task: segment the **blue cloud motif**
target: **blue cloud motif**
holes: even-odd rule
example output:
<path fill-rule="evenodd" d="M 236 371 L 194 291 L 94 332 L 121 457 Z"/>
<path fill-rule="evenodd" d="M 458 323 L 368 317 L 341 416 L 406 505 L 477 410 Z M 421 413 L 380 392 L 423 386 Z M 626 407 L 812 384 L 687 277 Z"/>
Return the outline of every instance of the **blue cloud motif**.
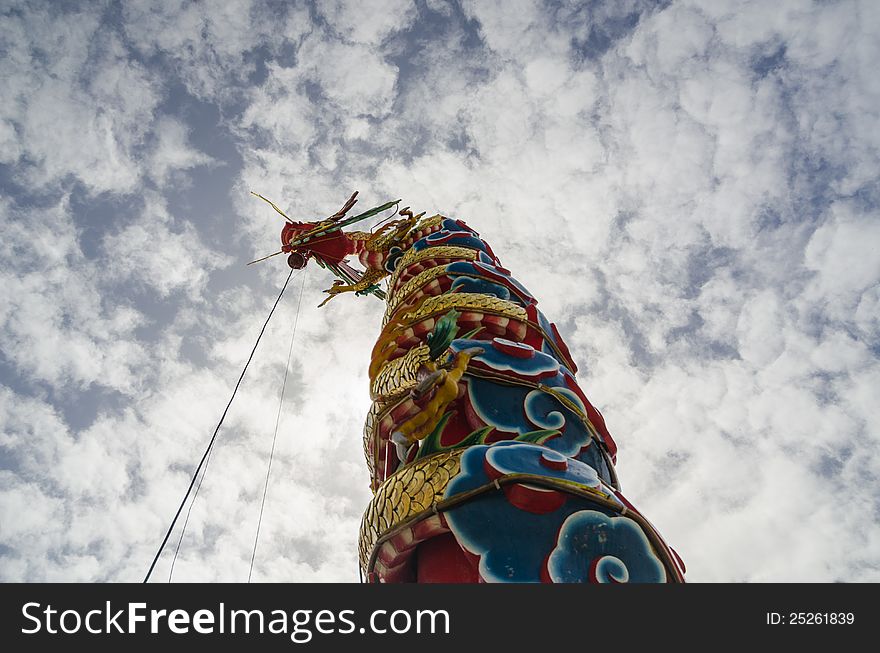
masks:
<path fill-rule="evenodd" d="M 493 279 L 497 282 L 506 284 L 515 291 L 512 295 L 515 301 L 521 305 L 535 304 L 536 300 L 524 286 L 507 272 L 503 272 L 497 265 L 480 260 L 475 262 L 465 261 L 458 261 L 448 264 L 447 271 L 451 274 L 456 274 Z"/>
<path fill-rule="evenodd" d="M 517 473 L 531 474 L 563 479 L 576 482 L 589 487 L 597 488 L 601 485 L 596 470 L 581 462 L 563 455 L 551 449 L 542 446 L 511 441 L 503 441 L 489 447 L 484 453 L 486 461 L 492 468 L 505 475 Z M 555 461 L 564 461 L 566 469 L 554 469 L 542 464 L 542 457 Z"/>
<path fill-rule="evenodd" d="M 486 424 L 499 430 L 520 435 L 539 429 L 560 429 L 562 434 L 546 441 L 542 444 L 566 456 L 575 458 L 598 470 L 600 478 L 610 483 L 613 476 L 598 447 L 592 444 L 590 434 L 574 413 L 549 394 L 519 386 L 504 386 L 475 377 L 469 377 L 467 381 L 469 400 L 476 416 Z M 528 375 L 535 375 L 555 371 L 557 375 L 543 378 L 542 383 L 553 388 L 585 412 L 585 408 L 580 398 L 569 389 L 565 381 L 566 369 L 552 356 L 537 351 L 532 358 L 518 358 L 491 346 L 492 341 L 469 339 L 455 339 L 450 346 L 453 352 L 475 347 L 484 349 L 474 359 L 500 371 L 512 371 Z"/>
<path fill-rule="evenodd" d="M 412 249 L 419 251 L 435 246 L 452 246 L 465 247 L 483 251 L 488 254 L 487 245 L 480 239 L 465 233 L 458 235 L 453 235 L 443 231 L 438 231 L 418 240 L 412 245 Z"/>
<path fill-rule="evenodd" d="M 488 256 L 488 263 L 494 262 L 494 255 L 488 245 L 480 239 L 474 230 L 453 220 L 444 219 L 441 225 L 442 229 L 419 239 L 412 244 L 412 250 L 419 251 L 435 246 L 454 246 L 465 247 L 483 252 Z M 479 260 L 485 260 L 481 256 Z"/>
<path fill-rule="evenodd" d="M 556 546 L 547 560 L 547 571 L 551 581 L 559 583 L 661 583 L 666 581 L 665 569 L 654 553 L 649 541 L 640 527 L 627 517 L 611 517 L 593 510 L 583 510 L 568 516 L 560 529 Z"/>
<path fill-rule="evenodd" d="M 402 258 L 404 252 L 400 247 L 392 246 L 389 251 L 384 263 L 384 267 L 387 272 L 393 273 Z"/>
<path fill-rule="evenodd" d="M 444 218 L 441 223 L 442 230 L 448 232 L 464 232 L 478 237 L 479 233 L 464 222 L 448 218 Z"/>
<path fill-rule="evenodd" d="M 555 429 L 562 428 L 566 423 L 566 418 L 561 409 L 563 408 L 558 399 L 538 390 L 532 390 L 526 396 L 523 407 L 529 422 L 540 428 L 549 429 Z M 576 406 L 580 408 L 582 412 L 586 412 L 582 402 L 578 396 L 568 388 L 558 386 L 554 388 L 557 393 L 564 396 Z M 577 450 L 573 450 L 568 455 L 573 455 Z"/>
<path fill-rule="evenodd" d="M 553 358 L 535 350 L 528 346 L 496 338 L 491 341 L 459 338 L 452 341 L 450 346 L 455 352 L 477 347 L 483 349 L 482 353 L 478 354 L 474 358 L 494 369 L 502 372 L 509 371 L 526 376 L 538 376 L 554 378 L 559 376 L 560 367 L 558 362 Z M 513 344 L 531 351 L 535 354 L 528 358 L 521 358 L 513 356 L 495 346 L 496 339 L 502 343 Z M 544 383 L 551 383 L 546 379 Z"/>
<path fill-rule="evenodd" d="M 481 577 L 488 582 L 540 582 L 543 563 L 556 545 L 558 532 L 568 516 L 594 504 L 572 494 L 558 509 L 542 514 L 527 512 L 510 503 L 503 492 L 494 492 L 461 504 L 445 513 L 447 522 L 458 541 L 464 548 L 480 557 L 479 570 Z M 444 497 L 448 498 L 492 482 L 486 471 L 486 463 L 504 473 L 535 473 L 597 487 L 596 472 L 580 461 L 568 458 L 566 470 L 549 469 L 540 463 L 541 455 L 560 456 L 546 447 L 514 441 L 503 441 L 488 445 L 479 445 L 469 448 L 461 457 L 461 471 L 447 486 Z"/>
<path fill-rule="evenodd" d="M 492 295 L 505 300 L 511 299 L 510 290 L 500 284 L 485 280 L 461 276 L 462 277 L 456 277 L 451 286 L 451 292 L 479 293 Z M 521 300 L 515 297 L 514 300 L 521 304 Z"/>
<path fill-rule="evenodd" d="M 474 413 L 486 424 L 504 432 L 522 434 L 539 429 L 561 429 L 562 435 L 547 442 L 546 445 L 568 456 L 578 456 L 582 450 L 590 445 L 591 435 L 576 415 L 550 394 L 520 386 L 508 386 L 470 376 L 468 380 L 468 396 Z M 509 371 L 527 376 L 536 376 L 556 373 L 552 376 L 544 376 L 540 382 L 566 397 L 584 412 L 587 412 L 580 398 L 567 387 L 559 362 L 551 356 L 535 351 L 531 358 L 520 358 L 509 354 L 495 347 L 491 341 L 469 339 L 455 339 L 449 347 L 455 352 L 474 347 L 481 347 L 484 351 L 473 359 L 502 372 Z"/>

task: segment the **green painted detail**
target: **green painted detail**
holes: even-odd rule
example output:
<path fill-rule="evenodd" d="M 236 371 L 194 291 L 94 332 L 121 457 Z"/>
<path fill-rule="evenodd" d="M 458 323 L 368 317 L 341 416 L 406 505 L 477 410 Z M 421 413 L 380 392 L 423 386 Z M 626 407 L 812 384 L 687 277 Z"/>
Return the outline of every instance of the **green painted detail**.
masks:
<path fill-rule="evenodd" d="M 475 328 L 463 335 L 458 337 L 461 339 L 470 339 L 474 337 L 478 333 L 486 327 L 480 326 Z"/>
<path fill-rule="evenodd" d="M 436 360 L 444 353 L 455 338 L 457 327 L 457 321 L 462 313 L 452 309 L 437 321 L 432 332 L 427 335 L 427 343 L 429 347 L 429 353 L 431 360 Z"/>
<path fill-rule="evenodd" d="M 444 446 L 440 444 L 443 431 L 452 413 L 446 412 L 433 430 L 420 444 L 416 459 L 420 459 L 432 454 L 449 450 L 468 447 L 479 444 L 484 444 L 487 436 L 494 428 L 489 426 L 478 429 L 466 436 L 460 441 L 447 446 Z"/>
<path fill-rule="evenodd" d="M 358 296 L 363 296 L 376 293 L 377 290 L 380 290 L 380 287 L 376 284 L 372 284 L 366 288 L 355 293 Z"/>
<path fill-rule="evenodd" d="M 537 444 L 542 444 L 551 437 L 560 434 L 560 430 L 538 430 L 521 434 L 517 436 L 514 440 L 519 441 Z"/>

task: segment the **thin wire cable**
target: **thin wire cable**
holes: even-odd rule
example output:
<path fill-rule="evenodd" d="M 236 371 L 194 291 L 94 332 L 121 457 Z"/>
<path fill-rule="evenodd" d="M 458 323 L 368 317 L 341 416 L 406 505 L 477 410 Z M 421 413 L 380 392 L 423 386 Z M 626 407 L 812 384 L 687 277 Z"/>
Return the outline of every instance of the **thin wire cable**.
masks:
<path fill-rule="evenodd" d="M 287 364 L 284 375 L 272 443 L 267 469 L 266 477 L 257 526 L 248 577 L 248 583 L 250 583 L 252 575 L 258 543 L 268 488 L 272 463 L 276 444 L 277 436 L 282 410 L 287 378 L 288 376 L 300 311 L 306 274 L 303 274 L 301 284 L 298 302 L 291 337 L 288 355 Z"/>
<path fill-rule="evenodd" d="M 293 272 L 292 268 L 257 338 L 249 357 L 235 386 L 229 401 L 226 406 L 208 445 L 194 473 L 190 484 L 164 537 L 145 577 L 143 583 L 147 583 L 185 504 L 195 484 L 200 472 L 210 453 L 220 428 L 231 405 L 268 324 L 289 283 Z"/>
<path fill-rule="evenodd" d="M 173 571 L 189 521 L 192 510 L 207 472 L 213 451 L 213 447 L 211 447 L 200 479 L 198 483 L 192 500 L 189 505 L 183 526 L 176 546 L 169 573 L 168 579 L 168 583 L 172 582 Z"/>

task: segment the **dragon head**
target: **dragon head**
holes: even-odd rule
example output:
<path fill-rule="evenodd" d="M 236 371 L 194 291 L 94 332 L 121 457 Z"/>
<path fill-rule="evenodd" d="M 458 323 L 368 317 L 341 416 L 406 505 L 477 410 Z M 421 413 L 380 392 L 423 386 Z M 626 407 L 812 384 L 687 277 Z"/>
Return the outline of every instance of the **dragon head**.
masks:
<path fill-rule="evenodd" d="M 282 251 L 289 253 L 287 260 L 289 266 L 294 269 L 301 269 L 306 266 L 312 253 L 308 248 L 298 246 L 294 247 L 290 243 L 301 235 L 314 228 L 315 223 L 287 222 L 282 229 L 281 234 Z"/>
<path fill-rule="evenodd" d="M 283 227 L 281 233 L 282 251 L 288 253 L 288 263 L 291 268 L 300 269 L 304 267 L 313 256 L 323 264 L 339 264 L 351 253 L 352 247 L 342 230 L 327 230 L 327 222 L 288 222 Z"/>

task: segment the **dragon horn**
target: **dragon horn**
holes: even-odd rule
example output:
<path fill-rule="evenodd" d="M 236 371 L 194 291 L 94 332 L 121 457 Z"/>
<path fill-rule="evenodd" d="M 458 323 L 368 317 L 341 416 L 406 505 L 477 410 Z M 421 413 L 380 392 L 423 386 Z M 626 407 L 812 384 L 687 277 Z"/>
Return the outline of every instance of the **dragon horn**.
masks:
<path fill-rule="evenodd" d="M 248 263 L 245 265 L 251 265 L 255 263 L 263 261 L 280 254 L 284 253 L 284 250 L 280 250 L 274 253 L 255 260 Z"/>
<path fill-rule="evenodd" d="M 250 191 L 251 194 L 257 197 L 266 202 L 278 213 L 284 217 L 287 221 L 292 223 L 293 221 L 282 211 L 271 201 L 259 194 L 252 191 Z"/>

